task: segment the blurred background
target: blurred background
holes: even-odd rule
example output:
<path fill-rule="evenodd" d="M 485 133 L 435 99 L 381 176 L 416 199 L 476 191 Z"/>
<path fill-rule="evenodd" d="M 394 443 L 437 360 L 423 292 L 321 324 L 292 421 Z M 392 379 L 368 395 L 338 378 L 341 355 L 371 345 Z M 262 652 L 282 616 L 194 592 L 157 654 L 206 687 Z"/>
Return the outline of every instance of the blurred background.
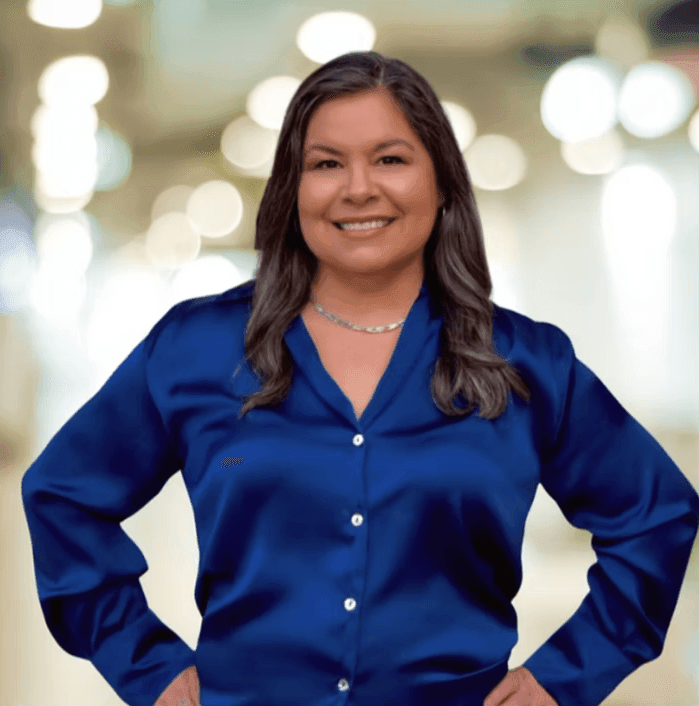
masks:
<path fill-rule="evenodd" d="M 223 291 L 254 277 L 254 225 L 287 104 L 300 82 L 321 64 L 348 51 L 372 49 L 410 64 L 430 81 L 448 113 L 472 179 L 483 224 L 496 303 L 560 327 L 572 338 L 578 357 L 598 375 L 627 410 L 654 436 L 695 486 L 699 484 L 699 2 L 512 0 L 456 0 L 446 3 L 400 0 L 330 3 L 277 0 L 0 0 L 0 593 L 0 705 L 115 706 L 123 703 L 90 663 L 64 653 L 48 632 L 40 610 L 20 489 L 21 476 L 59 428 L 102 384 L 162 315 L 177 301 Z M 520 635 L 509 668 L 519 665 L 573 613 L 588 590 L 586 571 L 595 560 L 588 533 L 569 526 L 558 507 L 540 486 L 527 523 L 523 557 L 524 583 L 516 598 Z M 195 649 L 201 619 L 192 596 L 198 560 L 193 514 L 180 473 L 154 500 L 122 525 L 147 557 L 150 569 L 141 581 L 153 611 Z M 697 557 L 694 551 L 662 655 L 630 676 L 604 701 L 605 705 L 699 705 L 699 621 Z"/>

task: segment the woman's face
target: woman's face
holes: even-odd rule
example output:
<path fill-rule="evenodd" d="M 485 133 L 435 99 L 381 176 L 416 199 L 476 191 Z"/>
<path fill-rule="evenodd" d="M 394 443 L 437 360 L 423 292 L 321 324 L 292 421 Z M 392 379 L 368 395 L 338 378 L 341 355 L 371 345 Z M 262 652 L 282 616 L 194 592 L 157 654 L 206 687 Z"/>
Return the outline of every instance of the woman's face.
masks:
<path fill-rule="evenodd" d="M 388 91 L 374 90 L 360 95 L 328 100 L 317 109 L 309 123 L 304 144 L 302 173 L 298 193 L 298 208 L 301 230 L 308 247 L 319 260 L 319 266 L 356 273 L 383 270 L 399 271 L 422 259 L 423 250 L 433 228 L 439 206 L 444 202 L 437 189 L 434 167 L 427 151 Z M 374 221 L 376 217 L 394 219 L 388 226 L 370 230 L 342 230 L 335 224 L 339 221 Z M 405 141 L 385 146 L 379 144 L 391 140 Z"/>

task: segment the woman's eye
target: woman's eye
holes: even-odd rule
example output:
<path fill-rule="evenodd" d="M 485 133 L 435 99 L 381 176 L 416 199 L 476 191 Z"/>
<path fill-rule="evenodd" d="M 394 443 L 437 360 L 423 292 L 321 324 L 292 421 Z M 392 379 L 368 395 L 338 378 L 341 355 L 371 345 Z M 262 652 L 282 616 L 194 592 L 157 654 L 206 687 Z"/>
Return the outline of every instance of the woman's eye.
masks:
<path fill-rule="evenodd" d="M 315 169 L 321 168 L 322 165 L 327 164 L 339 164 L 334 160 L 323 160 L 315 165 Z M 379 161 L 386 160 L 386 159 L 391 160 L 397 160 L 400 162 L 405 162 L 399 156 L 393 155 L 391 156 L 387 156 L 381 157 Z"/>

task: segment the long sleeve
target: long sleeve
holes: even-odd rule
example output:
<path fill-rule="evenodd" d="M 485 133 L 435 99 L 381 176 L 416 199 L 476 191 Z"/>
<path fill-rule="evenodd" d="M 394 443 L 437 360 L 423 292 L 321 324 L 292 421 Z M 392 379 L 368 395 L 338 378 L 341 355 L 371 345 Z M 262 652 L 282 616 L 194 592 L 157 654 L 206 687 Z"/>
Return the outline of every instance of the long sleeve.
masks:
<path fill-rule="evenodd" d="M 100 389 L 56 433 L 22 478 L 22 498 L 30 535 L 39 600 L 48 629 L 61 647 L 73 656 L 89 659 L 119 696 L 131 706 L 152 706 L 162 691 L 179 672 L 195 663 L 193 651 L 149 609 L 139 579 L 149 568 L 143 555 L 119 524 L 145 506 L 181 466 L 179 456 L 151 396 L 148 383 L 148 355 L 164 317 L 132 351 Z"/>
<path fill-rule="evenodd" d="M 694 488 L 653 437 L 622 407 L 601 381 L 575 355 L 570 339 L 555 326 L 560 347 L 556 361 L 561 403 L 556 437 L 542 463 L 542 484 L 574 527 L 590 530 L 597 561 L 588 569 L 587 578 L 590 589 L 577 611 L 523 664 L 561 706 L 597 706 L 631 673 L 661 654 L 668 628 L 676 606 L 699 523 L 699 498 Z"/>

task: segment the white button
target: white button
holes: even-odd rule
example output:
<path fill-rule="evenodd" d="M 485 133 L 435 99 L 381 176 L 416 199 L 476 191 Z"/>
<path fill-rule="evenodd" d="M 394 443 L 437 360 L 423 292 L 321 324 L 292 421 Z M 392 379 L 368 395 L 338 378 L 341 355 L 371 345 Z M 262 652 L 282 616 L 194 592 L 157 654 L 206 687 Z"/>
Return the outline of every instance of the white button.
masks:
<path fill-rule="evenodd" d="M 353 438 L 353 442 L 355 446 L 360 446 L 363 442 L 363 436 L 360 434 L 356 434 Z"/>
<path fill-rule="evenodd" d="M 344 602 L 344 606 L 348 611 L 352 611 L 356 607 L 356 603 L 355 599 L 351 598 L 347 598 Z"/>
<path fill-rule="evenodd" d="M 363 518 L 361 514 L 357 513 L 356 513 L 352 516 L 351 520 L 354 526 L 360 526 L 363 522 Z"/>
<path fill-rule="evenodd" d="M 338 689 L 341 691 L 345 691 L 349 689 L 349 684 L 347 680 L 343 678 L 339 680 L 338 685 Z"/>

